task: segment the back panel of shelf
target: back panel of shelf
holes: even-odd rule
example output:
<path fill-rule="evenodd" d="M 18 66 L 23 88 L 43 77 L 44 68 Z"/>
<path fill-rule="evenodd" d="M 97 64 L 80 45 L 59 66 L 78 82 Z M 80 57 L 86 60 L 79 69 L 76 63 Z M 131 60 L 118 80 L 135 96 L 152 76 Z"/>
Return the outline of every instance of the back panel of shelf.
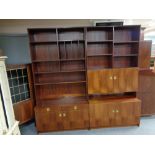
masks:
<path fill-rule="evenodd" d="M 134 41 L 139 41 L 140 37 L 140 26 L 126 26 L 122 27 L 114 27 L 114 42 L 119 42 Z"/>
<path fill-rule="evenodd" d="M 84 28 L 59 28 L 58 31 L 58 40 L 61 41 L 66 41 L 71 40 L 69 41 L 78 40 L 84 40 Z"/>
<path fill-rule="evenodd" d="M 68 42 L 63 41 L 65 42 L 61 42 L 59 43 L 60 59 L 78 59 L 85 58 L 85 53 L 84 48 L 85 50 L 84 41 L 66 41 Z"/>
<path fill-rule="evenodd" d="M 86 47 L 87 55 L 87 69 L 89 70 L 109 68 L 112 68 L 112 63 L 113 45 L 113 27 L 89 27 L 88 29 L 87 27 L 86 35 L 87 49 Z"/>
<path fill-rule="evenodd" d="M 30 29 L 29 32 L 30 38 L 30 42 L 44 42 L 57 41 L 57 35 L 55 27 L 54 29 Z"/>
<path fill-rule="evenodd" d="M 88 27 L 87 30 L 86 39 L 87 37 L 87 42 L 102 41 L 113 40 L 113 27 Z"/>

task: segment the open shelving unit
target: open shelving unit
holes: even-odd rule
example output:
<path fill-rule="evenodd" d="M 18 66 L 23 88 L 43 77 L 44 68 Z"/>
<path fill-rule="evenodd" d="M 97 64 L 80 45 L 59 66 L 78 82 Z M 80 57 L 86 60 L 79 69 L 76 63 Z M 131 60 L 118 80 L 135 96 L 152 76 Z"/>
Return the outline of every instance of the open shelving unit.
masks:
<path fill-rule="evenodd" d="M 100 127 L 104 127 L 132 125 L 139 125 L 140 101 L 136 98 L 136 93 L 138 85 L 138 68 L 139 50 L 140 26 L 133 25 L 135 26 L 121 26 L 99 27 L 83 27 L 61 28 L 48 28 L 28 29 L 29 36 L 32 65 L 36 103 L 35 111 L 36 119 L 36 123 L 38 131 L 47 131 L 75 129 L 84 129 Z M 120 119 L 118 120 L 115 118 L 115 111 Z M 126 112 L 119 112 L 118 110 Z"/>
<path fill-rule="evenodd" d="M 95 27 L 87 28 L 86 36 L 87 66 L 88 70 L 104 69 L 113 68 L 121 68 L 134 67 L 138 67 L 139 41 L 140 37 L 139 36 L 139 26 L 124 26 L 122 27 Z"/>
<path fill-rule="evenodd" d="M 54 29 L 30 29 L 29 32 L 30 40 L 31 54 L 33 69 L 34 82 L 36 99 L 38 104 L 39 103 L 45 99 L 51 100 L 51 104 L 54 97 L 61 101 L 59 98 L 65 96 L 86 96 L 86 78 L 85 51 L 84 28 L 56 28 Z"/>

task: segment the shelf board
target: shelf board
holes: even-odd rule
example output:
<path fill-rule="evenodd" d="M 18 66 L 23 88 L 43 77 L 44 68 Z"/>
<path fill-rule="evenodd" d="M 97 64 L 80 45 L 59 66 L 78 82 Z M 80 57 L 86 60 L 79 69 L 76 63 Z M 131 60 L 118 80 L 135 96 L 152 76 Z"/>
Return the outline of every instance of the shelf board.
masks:
<path fill-rule="evenodd" d="M 80 58 L 76 59 L 60 59 L 60 61 L 78 61 L 85 60 L 85 58 Z"/>
<path fill-rule="evenodd" d="M 36 83 L 33 85 L 51 85 L 64 84 L 75 84 L 82 83 L 86 83 L 86 81 L 73 81 L 71 82 L 59 82 L 51 83 L 53 82 L 43 83 Z"/>
<path fill-rule="evenodd" d="M 84 40 L 59 40 L 58 42 L 60 43 L 67 42 L 84 42 Z"/>
<path fill-rule="evenodd" d="M 94 55 L 87 55 L 87 57 L 91 57 L 104 56 L 112 56 L 112 54 L 96 54 Z"/>
<path fill-rule="evenodd" d="M 38 62 L 53 62 L 66 61 L 81 61 L 86 59 L 84 58 L 80 58 L 78 59 L 65 59 L 51 60 L 32 60 L 32 62 L 35 62 L 33 63 Z"/>
<path fill-rule="evenodd" d="M 94 43 L 113 43 L 113 40 L 109 40 L 101 41 L 90 41 L 88 40 L 87 42 L 88 44 L 91 43 L 89 44 Z"/>
<path fill-rule="evenodd" d="M 138 54 L 129 54 L 125 55 L 114 55 L 114 57 L 127 57 L 138 56 Z"/>
<path fill-rule="evenodd" d="M 57 44 L 57 41 L 42 41 L 34 42 L 36 41 L 32 42 L 32 41 L 29 43 L 33 45 L 38 44 Z"/>
<path fill-rule="evenodd" d="M 72 70 L 70 71 L 63 71 L 49 72 L 33 72 L 36 74 L 48 74 L 61 73 L 66 73 L 79 72 L 86 72 L 86 70 Z"/>
<path fill-rule="evenodd" d="M 45 99 L 37 100 L 37 104 L 38 102 L 40 106 L 44 106 L 45 105 L 46 107 L 49 103 L 49 105 L 53 104 L 51 105 L 55 104 L 58 105 L 56 104 L 61 104 L 66 106 L 66 104 L 77 104 L 75 103 L 80 104 L 88 104 L 88 100 L 87 99 L 86 94 L 68 94 L 64 95 L 63 97 L 63 95 L 55 97 L 49 99 Z"/>
<path fill-rule="evenodd" d="M 135 43 L 139 43 L 139 41 L 120 41 L 118 42 L 114 42 L 114 44 L 122 44 Z"/>
<path fill-rule="evenodd" d="M 95 67 L 88 67 L 90 66 L 86 67 L 89 69 L 87 69 L 88 71 L 93 70 L 97 70 L 108 69 L 112 69 L 112 66 L 108 67 L 97 67 L 99 66 Z"/>

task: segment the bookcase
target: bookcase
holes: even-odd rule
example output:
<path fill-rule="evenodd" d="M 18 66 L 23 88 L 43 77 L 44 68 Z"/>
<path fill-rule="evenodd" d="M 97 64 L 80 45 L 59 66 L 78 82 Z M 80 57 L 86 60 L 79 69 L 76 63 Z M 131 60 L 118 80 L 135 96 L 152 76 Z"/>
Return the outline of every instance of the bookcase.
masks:
<path fill-rule="evenodd" d="M 108 100 L 112 100 L 117 108 L 118 103 L 122 109 L 122 104 L 129 103 L 128 107 L 124 111 L 129 110 L 132 117 L 132 119 L 127 119 L 128 114 L 120 113 L 121 125 L 135 125 L 139 124 L 139 110 L 134 113 L 134 108 L 139 109 L 140 101 L 141 100 L 135 99 L 135 94 L 137 90 L 138 82 L 138 58 L 139 50 L 140 26 L 136 26 L 102 27 L 83 27 L 61 28 L 40 28 L 28 29 L 32 62 L 32 67 L 36 101 L 36 106 L 35 111 L 37 130 L 41 132 L 57 130 L 82 129 L 105 126 L 101 119 L 108 119 L 102 116 L 103 111 L 97 113 L 93 112 L 103 108 L 101 108 L 102 104 L 104 111 L 106 103 L 112 103 Z M 114 122 L 109 126 L 117 126 Z M 92 126 L 91 122 L 96 122 Z M 119 111 L 118 109 L 113 111 Z"/>

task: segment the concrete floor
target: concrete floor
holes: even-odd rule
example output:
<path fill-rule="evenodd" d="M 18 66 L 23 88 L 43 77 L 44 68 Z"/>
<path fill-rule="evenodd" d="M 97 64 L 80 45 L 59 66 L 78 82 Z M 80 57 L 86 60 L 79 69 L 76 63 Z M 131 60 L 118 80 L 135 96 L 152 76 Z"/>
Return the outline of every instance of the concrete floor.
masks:
<path fill-rule="evenodd" d="M 141 119 L 141 123 L 139 127 L 135 126 L 131 127 L 126 127 L 108 128 L 103 128 L 97 129 L 85 130 L 67 131 L 56 132 L 44 133 L 39 134 L 42 135 L 154 135 L 155 133 L 155 116 L 151 116 L 147 117 L 142 117 Z M 37 132 L 35 127 L 34 122 L 30 122 L 30 123 L 20 126 L 20 130 L 22 135 L 37 135 Z"/>

